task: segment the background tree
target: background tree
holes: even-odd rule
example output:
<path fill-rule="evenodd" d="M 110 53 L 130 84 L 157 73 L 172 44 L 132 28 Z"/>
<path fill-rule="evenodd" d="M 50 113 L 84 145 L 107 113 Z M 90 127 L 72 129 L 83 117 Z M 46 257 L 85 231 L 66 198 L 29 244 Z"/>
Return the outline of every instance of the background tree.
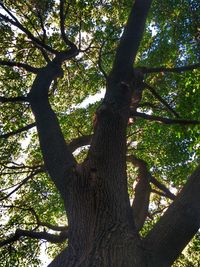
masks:
<path fill-rule="evenodd" d="M 0 133 L 1 149 L 0 154 L 1 188 L 1 266 L 41 266 L 40 254 L 45 242 L 47 252 L 51 258 L 55 258 L 49 266 L 110 266 L 155 266 L 171 266 L 176 259 L 174 266 L 198 266 L 200 261 L 198 253 L 200 243 L 198 231 L 200 223 L 200 170 L 197 166 L 199 154 L 199 105 L 200 101 L 199 86 L 199 54 L 198 1 L 153 1 L 148 0 L 124 1 L 58 1 L 44 0 L 24 1 L 0 0 L 0 63 L 1 75 L 0 79 L 1 125 Z M 188 249 L 180 253 L 189 242 Z"/>

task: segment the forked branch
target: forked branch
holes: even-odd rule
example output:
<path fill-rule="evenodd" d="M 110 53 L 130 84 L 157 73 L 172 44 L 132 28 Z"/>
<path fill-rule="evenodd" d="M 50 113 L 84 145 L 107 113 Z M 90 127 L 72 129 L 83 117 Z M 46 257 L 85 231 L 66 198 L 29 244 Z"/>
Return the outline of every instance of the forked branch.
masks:
<path fill-rule="evenodd" d="M 28 29 L 24 27 L 14 15 L 1 3 L 0 2 L 0 6 L 12 17 L 12 19 L 9 17 L 0 13 L 0 17 L 3 21 L 7 22 L 16 27 L 24 33 L 25 33 L 30 40 L 37 45 L 43 48 L 49 52 L 53 54 L 57 54 L 57 51 L 51 47 L 47 45 L 33 35 Z"/>
<path fill-rule="evenodd" d="M 36 219 L 37 227 L 42 226 L 46 227 L 54 231 L 66 231 L 68 230 L 68 226 L 61 226 L 53 225 L 47 222 L 41 221 L 38 215 L 34 209 L 32 208 L 29 209 L 35 218 Z"/>

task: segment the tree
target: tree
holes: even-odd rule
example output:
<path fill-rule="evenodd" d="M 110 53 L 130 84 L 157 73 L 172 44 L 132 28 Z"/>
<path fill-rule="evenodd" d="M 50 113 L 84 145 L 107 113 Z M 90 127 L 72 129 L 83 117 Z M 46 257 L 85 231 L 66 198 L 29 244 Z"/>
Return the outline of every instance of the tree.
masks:
<path fill-rule="evenodd" d="M 1 96 L 1 141 L 2 149 L 0 158 L 1 170 L 1 207 L 4 218 L 1 228 L 2 240 L 2 260 L 6 266 L 38 266 L 40 251 L 38 247 L 44 240 L 61 245 L 48 248 L 50 255 L 56 257 L 49 266 L 79 266 L 134 267 L 138 266 L 163 267 L 171 266 L 191 239 L 195 236 L 189 248 L 193 252 L 192 261 L 183 254 L 174 266 L 192 265 L 199 261 L 195 252 L 200 243 L 198 232 L 200 224 L 200 167 L 198 167 L 199 143 L 199 94 L 198 89 L 199 69 L 199 35 L 197 22 L 199 1 L 153 1 L 149 0 L 121 1 L 61 1 L 43 0 L 25 1 L 0 0 L 1 55 L 0 60 L 1 76 L 0 80 Z M 104 98 L 88 105 L 88 97 L 102 91 L 106 88 Z"/>

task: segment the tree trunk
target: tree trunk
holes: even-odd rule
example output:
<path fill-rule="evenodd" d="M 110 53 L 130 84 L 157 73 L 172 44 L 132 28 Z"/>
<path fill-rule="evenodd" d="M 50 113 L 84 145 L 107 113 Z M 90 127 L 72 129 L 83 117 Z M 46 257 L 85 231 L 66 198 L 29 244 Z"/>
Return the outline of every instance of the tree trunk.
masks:
<path fill-rule="evenodd" d="M 106 94 L 101 105 L 97 110 L 94 128 L 94 132 L 87 157 L 82 164 L 77 164 L 63 136 L 57 119 L 49 104 L 48 95 L 49 86 L 54 78 L 62 75 L 61 65 L 71 54 L 57 54 L 52 62 L 38 72 L 30 93 L 29 98 L 36 121 L 40 143 L 46 167 L 52 179 L 64 200 L 69 225 L 68 246 L 49 266 L 50 267 L 150 267 L 169 267 L 178 256 L 180 252 L 198 229 L 200 220 L 200 213 L 198 205 L 200 185 L 199 178 L 199 169 L 175 202 L 145 239 L 141 240 L 138 231 L 143 224 L 148 206 L 148 201 L 150 192 L 149 185 L 144 177 L 147 173 L 146 166 L 141 173 L 141 182 L 135 193 L 136 199 L 132 208 L 130 204 L 127 186 L 126 159 L 126 132 L 131 106 L 135 111 L 142 96 L 142 83 L 143 78 L 133 65 L 143 33 L 146 17 L 151 4 L 151 0 L 135 0 L 134 4 L 117 49 L 113 67 L 107 78 Z M 175 238 L 177 232 L 181 238 L 176 243 Z M 191 218 L 198 222 L 190 226 Z M 170 252 L 165 254 L 166 248 L 174 248 Z M 182 203 L 184 212 L 180 212 L 180 202 Z M 175 213 L 179 214 L 178 219 L 173 219 Z M 188 212 L 188 207 L 192 207 L 193 213 Z M 180 222 L 184 233 L 179 227 Z M 169 226 L 173 220 L 173 227 Z M 196 187 L 192 193 L 192 187 Z M 166 232 L 166 238 L 162 238 Z M 140 203 L 141 198 L 144 203 Z"/>
<path fill-rule="evenodd" d="M 68 247 L 52 261 L 49 267 L 56 267 L 60 266 L 65 267 L 123 267 L 170 267 L 180 254 L 181 252 L 198 230 L 200 222 L 199 196 L 200 184 L 200 165 L 190 177 L 187 183 L 174 202 L 145 238 L 141 239 L 132 223 L 132 217 L 128 215 L 129 205 L 124 213 L 115 214 L 115 209 L 113 199 L 105 190 L 103 185 L 95 186 L 95 176 L 77 176 L 77 181 L 79 181 L 71 191 L 75 190 L 72 198 L 67 201 L 74 200 L 71 212 L 68 211 L 71 215 L 71 221 Z M 87 167 L 80 172 L 87 174 Z M 83 182 L 91 180 L 91 184 Z"/>
<path fill-rule="evenodd" d="M 140 242 L 132 233 L 128 232 L 124 229 L 120 229 L 120 226 L 115 226 L 111 229 L 105 231 L 94 241 L 92 246 L 88 252 L 85 252 L 77 257 L 72 248 L 65 249 L 48 267 L 85 267 L 143 267 L 151 266 L 147 264 L 147 257 L 145 251 L 140 244 Z"/>
<path fill-rule="evenodd" d="M 68 203 L 72 203 L 70 210 L 67 210 L 70 230 L 68 248 L 61 253 L 48 267 L 76 267 L 80 266 L 85 267 L 124 267 L 140 267 L 147 266 L 147 256 L 141 240 L 134 227 L 129 202 L 126 206 L 121 205 L 121 194 L 117 200 L 118 191 L 111 193 L 109 187 L 109 173 L 100 179 L 101 171 L 97 171 L 101 168 L 97 164 L 95 169 L 91 171 L 90 164 L 92 163 L 87 162 L 88 166 L 81 166 L 82 175 L 77 175 L 76 182 L 71 189 L 72 194 L 69 194 Z M 116 171 L 115 178 L 118 176 Z M 89 171 L 90 175 L 88 176 Z"/>
<path fill-rule="evenodd" d="M 106 95 L 102 104 L 96 112 L 96 122 L 93 137 L 88 155 L 84 163 L 76 167 L 74 178 L 72 183 L 68 187 L 65 203 L 70 231 L 69 236 L 69 246 L 67 251 L 49 266 L 61 266 L 60 262 L 62 259 L 62 266 L 82 266 L 86 267 L 93 266 L 119 267 L 124 266 L 146 266 L 144 253 L 139 236 L 134 225 L 133 213 L 130 204 L 127 187 L 126 160 L 126 132 L 129 115 L 131 96 L 133 91 L 132 78 L 131 74 L 125 77 L 124 81 L 117 81 L 110 76 L 108 82 Z"/>

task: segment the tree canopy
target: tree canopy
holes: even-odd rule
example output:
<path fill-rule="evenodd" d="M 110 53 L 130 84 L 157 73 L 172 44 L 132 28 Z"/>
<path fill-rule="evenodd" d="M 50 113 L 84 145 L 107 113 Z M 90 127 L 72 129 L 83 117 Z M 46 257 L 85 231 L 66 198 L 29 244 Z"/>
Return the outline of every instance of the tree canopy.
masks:
<path fill-rule="evenodd" d="M 126 168 L 129 199 L 134 212 L 136 227 L 142 238 L 154 236 L 153 230 L 163 215 L 177 198 L 180 191 L 185 193 L 190 198 L 194 187 L 182 189 L 197 166 L 199 161 L 200 127 L 200 83 L 199 60 L 200 56 L 199 1 L 193 0 L 148 1 L 114 0 L 107 1 L 39 0 L 24 1 L 0 0 L 0 141 L 1 145 L 0 156 L 0 204 L 1 266 L 42 266 L 41 255 L 44 251 L 53 259 L 67 246 L 69 231 L 67 218 L 71 210 L 66 208 L 65 189 L 67 182 L 60 178 L 67 170 L 62 166 L 76 162 L 76 169 L 81 169 L 81 164 L 93 155 L 96 147 L 101 154 L 101 146 L 107 147 L 109 163 L 118 170 L 116 158 L 123 161 L 123 155 L 113 155 L 108 141 L 99 142 L 98 130 L 107 125 L 118 125 L 114 117 L 98 126 L 99 114 L 114 95 L 117 102 L 115 108 L 121 108 L 121 101 L 126 101 L 127 95 L 120 92 L 105 89 L 119 83 L 125 93 L 130 74 L 129 70 L 131 63 L 134 68 L 130 70 L 135 79 L 128 111 L 126 126 Z M 200 236 L 198 232 L 172 266 L 199 266 Z M 91 179 L 96 179 L 96 167 L 91 169 Z M 195 205 L 200 205 L 200 199 L 195 196 Z M 59 164 L 60 173 L 51 163 Z M 56 119 L 61 128 L 61 132 L 55 124 Z M 65 146 L 64 138 L 68 144 L 67 149 L 61 148 Z M 122 144 L 116 142 L 119 152 Z M 114 140 L 116 131 L 111 129 Z M 50 138 L 49 129 L 53 129 Z M 56 156 L 63 159 L 58 162 Z M 46 109 L 51 113 L 49 118 Z M 199 226 L 200 222 L 194 217 Z"/>

